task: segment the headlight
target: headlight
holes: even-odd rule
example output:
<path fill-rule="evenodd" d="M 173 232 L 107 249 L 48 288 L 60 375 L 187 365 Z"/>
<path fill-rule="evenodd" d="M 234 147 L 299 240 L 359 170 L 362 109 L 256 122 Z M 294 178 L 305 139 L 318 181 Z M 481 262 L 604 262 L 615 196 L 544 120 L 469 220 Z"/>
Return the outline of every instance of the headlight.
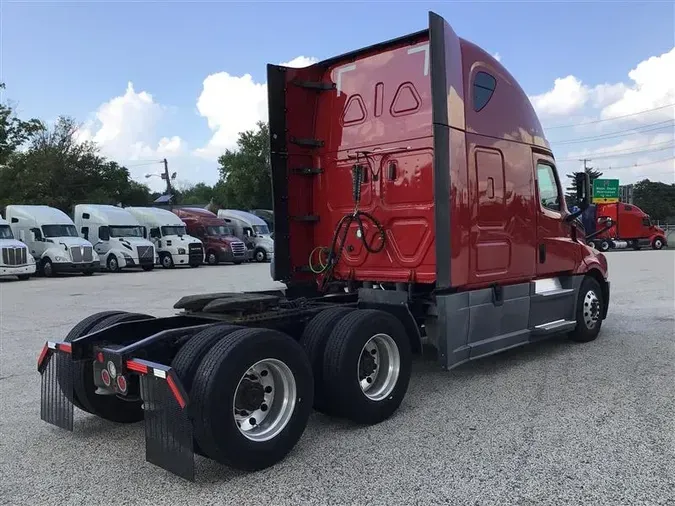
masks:
<path fill-rule="evenodd" d="M 227 243 L 225 243 L 221 245 L 221 249 L 224 251 L 229 251 L 230 247 L 231 246 Z"/>
<path fill-rule="evenodd" d="M 67 260 L 66 258 L 59 255 L 56 255 L 54 259 L 56 263 L 57 262 L 66 262 Z"/>
<path fill-rule="evenodd" d="M 131 256 L 125 252 L 122 252 L 122 256 L 123 256 L 125 260 L 133 260 Z"/>
<path fill-rule="evenodd" d="M 178 254 L 180 255 L 184 255 L 186 252 L 185 248 L 178 248 Z"/>
<path fill-rule="evenodd" d="M 35 260 L 33 256 L 29 254 L 28 257 L 28 263 L 34 264 L 35 262 Z"/>

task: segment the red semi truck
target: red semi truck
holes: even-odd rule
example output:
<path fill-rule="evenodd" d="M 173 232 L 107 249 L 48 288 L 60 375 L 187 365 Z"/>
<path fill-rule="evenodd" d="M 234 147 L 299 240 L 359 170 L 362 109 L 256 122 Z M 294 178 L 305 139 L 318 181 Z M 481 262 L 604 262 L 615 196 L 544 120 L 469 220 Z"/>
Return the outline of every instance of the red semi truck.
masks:
<path fill-rule="evenodd" d="M 402 402 L 410 381 L 412 358 L 426 344 L 436 349 L 440 368 L 449 369 L 478 358 L 565 332 L 576 343 L 595 340 L 608 311 L 610 289 L 605 256 L 583 242 L 577 231 L 579 213 L 568 212 L 553 154 L 529 100 L 512 75 L 486 51 L 459 37 L 440 16 L 430 13 L 427 29 L 298 69 L 268 64 L 268 97 L 275 231 L 275 251 L 271 277 L 286 284 L 286 290 L 185 296 L 173 306 L 180 311 L 170 318 L 115 311 L 95 314 L 77 324 L 65 338 L 47 343 L 37 362 L 43 380 L 41 418 L 72 431 L 74 407 L 113 421 L 145 423 L 146 460 L 192 480 L 195 452 L 241 470 L 259 470 L 282 460 L 302 435 L 312 408 L 362 424 L 377 424 L 392 415 Z M 583 209 L 589 205 L 589 179 L 583 173 L 576 176 Z"/>
<path fill-rule="evenodd" d="M 200 239 L 204 243 L 206 264 L 215 265 L 222 262 L 228 262 L 239 264 L 251 260 L 252 253 L 241 240 L 234 236 L 233 232 L 226 222 L 207 209 L 188 207 L 178 207 L 170 209 L 186 224 L 188 233 Z"/>
<path fill-rule="evenodd" d="M 591 216 L 591 230 L 596 227 L 598 223 L 604 221 L 608 218 L 612 220 L 613 226 L 607 230 L 598 234 L 591 242 L 599 251 L 606 251 L 612 248 L 621 249 L 629 247 L 638 250 L 642 247 L 650 247 L 658 250 L 667 245 L 666 235 L 664 230 L 653 224 L 649 216 L 637 206 L 620 202 L 616 203 L 599 204 L 589 207 L 586 212 Z"/>

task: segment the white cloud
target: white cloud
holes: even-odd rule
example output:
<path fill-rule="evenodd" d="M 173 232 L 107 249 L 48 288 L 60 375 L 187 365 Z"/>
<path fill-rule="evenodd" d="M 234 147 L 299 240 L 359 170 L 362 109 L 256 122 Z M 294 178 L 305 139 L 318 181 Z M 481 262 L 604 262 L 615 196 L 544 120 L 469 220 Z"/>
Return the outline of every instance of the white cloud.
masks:
<path fill-rule="evenodd" d="M 210 160 L 214 160 L 226 150 L 235 148 L 239 132 L 254 129 L 257 122 L 267 120 L 267 84 L 255 82 L 251 75 L 235 76 L 223 71 L 207 76 L 203 82 L 203 88 L 197 102 L 197 108 L 201 116 L 207 119 L 207 124 L 214 134 L 205 146 L 194 151 L 197 156 Z M 281 63 L 282 66 L 301 68 L 315 63 L 319 60 L 313 57 L 299 56 L 289 61 Z"/>
<path fill-rule="evenodd" d="M 166 108 L 155 101 L 147 91 L 136 92 L 133 83 L 129 82 L 124 94 L 113 98 L 101 105 L 95 113 L 95 118 L 87 123 L 79 130 L 77 138 L 81 141 L 88 140 L 97 143 L 103 155 L 122 164 L 129 166 L 132 177 L 139 180 L 147 170 L 147 166 L 134 168 L 134 164 L 128 162 L 152 160 L 180 155 L 186 148 L 184 141 L 178 136 L 158 138 L 157 128 L 166 113 Z"/>
<path fill-rule="evenodd" d="M 492 55 L 497 61 L 501 62 L 501 56 L 499 52 L 497 52 Z"/>
<path fill-rule="evenodd" d="M 585 105 L 588 100 L 590 95 L 588 87 L 573 75 L 569 75 L 563 78 L 557 78 L 552 89 L 542 94 L 531 96 L 530 99 L 538 114 L 543 116 L 564 115 L 570 114 L 579 110 Z"/>

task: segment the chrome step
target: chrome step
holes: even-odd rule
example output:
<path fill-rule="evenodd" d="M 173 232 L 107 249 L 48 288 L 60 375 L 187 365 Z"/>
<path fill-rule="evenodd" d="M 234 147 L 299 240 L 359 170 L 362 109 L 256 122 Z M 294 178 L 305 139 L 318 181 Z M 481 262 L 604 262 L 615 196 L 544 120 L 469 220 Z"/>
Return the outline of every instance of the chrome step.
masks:
<path fill-rule="evenodd" d="M 567 332 L 573 330 L 576 326 L 576 321 L 561 319 L 534 326 L 532 333 L 536 335 L 546 334 L 550 334 L 562 332 Z"/>

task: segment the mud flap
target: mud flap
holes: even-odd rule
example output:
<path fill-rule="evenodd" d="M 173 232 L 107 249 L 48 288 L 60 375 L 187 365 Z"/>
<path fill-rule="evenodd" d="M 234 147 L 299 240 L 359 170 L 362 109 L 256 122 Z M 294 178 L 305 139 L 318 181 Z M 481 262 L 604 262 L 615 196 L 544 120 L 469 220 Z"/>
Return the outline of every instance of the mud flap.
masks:
<path fill-rule="evenodd" d="M 41 404 L 40 415 L 42 420 L 69 431 L 73 431 L 74 406 L 71 400 L 73 396 L 73 388 L 74 366 L 72 359 L 69 353 L 70 349 L 69 345 L 63 345 L 64 349 L 60 349 L 60 345 L 53 343 L 47 343 L 43 349 L 38 362 L 38 370 L 41 375 Z"/>
<path fill-rule="evenodd" d="M 194 480 L 194 464 L 193 431 L 184 396 L 177 396 L 175 392 L 180 389 L 179 384 L 173 372 L 168 368 L 163 372 L 157 364 L 153 364 L 153 373 L 141 375 L 141 394 L 143 401 L 145 424 L 146 458 L 147 461 L 190 481 Z"/>

